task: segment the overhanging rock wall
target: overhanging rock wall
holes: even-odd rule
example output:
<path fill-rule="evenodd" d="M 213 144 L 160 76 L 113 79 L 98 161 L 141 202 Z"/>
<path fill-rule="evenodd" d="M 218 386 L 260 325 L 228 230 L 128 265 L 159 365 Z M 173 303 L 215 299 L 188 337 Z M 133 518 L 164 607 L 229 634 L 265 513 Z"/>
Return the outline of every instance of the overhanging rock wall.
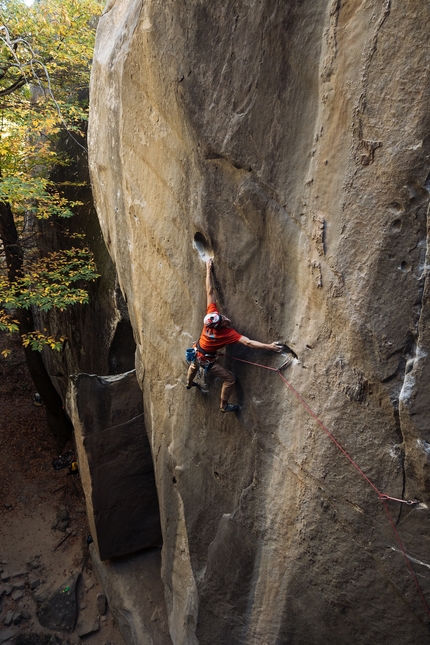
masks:
<path fill-rule="evenodd" d="M 422 504 L 408 507 L 392 501 L 386 503 L 416 569 L 423 594 L 430 601 L 430 575 L 427 567 L 430 483 L 428 222 L 429 129 L 428 34 L 430 6 L 420 1 L 360 0 L 244 1 L 110 0 L 99 24 L 92 79 L 89 142 L 93 188 L 103 234 L 116 267 L 137 342 L 137 368 L 156 473 L 163 535 L 162 573 L 173 644 L 220 645 L 385 643 L 406 645 L 429 641 L 428 616 L 378 495 L 327 436 L 275 373 L 229 360 L 238 378 L 237 397 L 243 408 L 239 415 L 219 415 L 219 384 L 213 383 L 209 397 L 185 389 L 184 350 L 199 334 L 205 309 L 204 266 L 197 249 L 214 253 L 218 304 L 243 334 L 263 341 L 285 340 L 299 359 L 285 375 L 379 490 L 397 498 L 419 500 Z M 278 356 L 232 350 L 231 354 L 277 366 Z"/>
<path fill-rule="evenodd" d="M 68 404 L 73 424 L 81 478 L 86 498 L 87 512 L 91 534 L 101 561 L 161 545 L 161 538 L 158 505 L 151 454 L 145 428 L 141 395 L 134 370 L 120 375 L 103 377 L 95 375 L 79 374 L 71 379 L 68 394 Z"/>

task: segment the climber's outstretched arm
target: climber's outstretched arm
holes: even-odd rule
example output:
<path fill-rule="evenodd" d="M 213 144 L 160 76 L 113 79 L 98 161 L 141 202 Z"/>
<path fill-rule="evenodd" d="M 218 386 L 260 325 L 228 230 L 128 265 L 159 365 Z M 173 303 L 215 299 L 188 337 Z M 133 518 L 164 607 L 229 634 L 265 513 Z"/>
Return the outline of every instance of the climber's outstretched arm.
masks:
<path fill-rule="evenodd" d="M 206 283 L 207 301 L 207 305 L 214 303 L 216 301 L 215 297 L 212 274 L 213 260 L 209 258 L 206 263 Z"/>
<path fill-rule="evenodd" d="M 260 349 L 274 351 L 280 353 L 283 349 L 283 345 L 276 342 L 270 343 L 271 344 L 263 343 L 258 341 L 252 340 L 242 335 L 238 342 L 252 348 L 256 349 Z"/>

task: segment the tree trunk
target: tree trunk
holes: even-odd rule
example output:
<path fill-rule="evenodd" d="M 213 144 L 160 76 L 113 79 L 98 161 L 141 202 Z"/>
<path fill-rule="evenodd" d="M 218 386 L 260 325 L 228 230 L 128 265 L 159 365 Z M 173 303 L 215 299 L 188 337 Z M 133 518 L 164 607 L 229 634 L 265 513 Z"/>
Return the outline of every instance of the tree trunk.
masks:
<path fill-rule="evenodd" d="M 46 409 L 48 426 L 56 438 L 59 451 L 61 451 L 67 441 L 72 435 L 72 424 L 64 409 L 62 400 L 51 380 L 39 352 L 27 347 L 24 351 L 28 368 L 36 390 L 43 399 Z M 23 253 L 10 204 L 0 202 L 0 235 L 4 248 L 9 281 L 13 283 L 22 273 Z M 34 322 L 31 310 L 17 310 L 16 317 L 20 324 L 20 331 L 25 334 L 34 331 Z"/>
<path fill-rule="evenodd" d="M 66 443 L 72 436 L 73 428 L 72 424 L 67 414 L 64 409 L 62 400 L 51 380 L 47 371 L 40 352 L 33 350 L 27 346 L 24 350 L 27 366 L 36 389 L 42 398 L 45 405 L 48 425 L 57 440 L 57 445 L 60 453 Z M 21 333 L 28 333 L 34 330 L 34 322 L 31 310 L 21 310 L 17 312 L 17 317 L 20 323 L 20 327 Z"/>
<path fill-rule="evenodd" d="M 4 248 L 9 282 L 13 283 L 22 272 L 23 258 L 23 254 L 11 208 L 8 203 L 0 202 L 0 235 Z"/>

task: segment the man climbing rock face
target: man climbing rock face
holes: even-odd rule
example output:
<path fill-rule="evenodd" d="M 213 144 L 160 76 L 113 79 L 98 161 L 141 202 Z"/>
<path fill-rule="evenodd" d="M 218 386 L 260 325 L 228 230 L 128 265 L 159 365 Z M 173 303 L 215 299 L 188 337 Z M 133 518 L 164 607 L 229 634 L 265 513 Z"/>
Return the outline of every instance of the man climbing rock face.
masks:
<path fill-rule="evenodd" d="M 230 327 L 231 321 L 219 312 L 216 304 L 212 276 L 213 260 L 209 259 L 206 264 L 206 278 L 207 308 L 204 320 L 204 326 L 199 340 L 196 344 L 196 356 L 188 369 L 187 380 L 187 390 L 196 385 L 194 379 L 200 367 L 210 369 L 210 373 L 219 378 L 223 381 L 220 406 L 221 412 L 234 412 L 239 410 L 239 405 L 228 403 L 234 387 L 235 375 L 217 362 L 217 352 L 225 346 L 229 344 L 239 343 L 255 349 L 271 350 L 280 353 L 284 347 L 280 344 L 275 342 L 268 344 L 252 340 L 240 334 Z"/>

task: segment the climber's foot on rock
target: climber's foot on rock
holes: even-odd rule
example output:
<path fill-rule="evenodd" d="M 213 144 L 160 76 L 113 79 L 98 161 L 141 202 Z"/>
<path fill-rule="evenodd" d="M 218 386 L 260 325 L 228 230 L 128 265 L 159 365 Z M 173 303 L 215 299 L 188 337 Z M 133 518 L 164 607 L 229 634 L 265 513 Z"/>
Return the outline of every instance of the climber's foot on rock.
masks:
<path fill-rule="evenodd" d="M 186 387 L 187 390 L 189 390 L 193 387 L 196 387 L 200 389 L 200 387 L 197 383 L 193 382 L 191 384 L 187 384 Z"/>
<path fill-rule="evenodd" d="M 240 409 L 239 405 L 235 404 L 228 404 L 225 406 L 220 408 L 220 411 L 224 413 L 229 412 L 235 412 L 240 410 Z"/>

